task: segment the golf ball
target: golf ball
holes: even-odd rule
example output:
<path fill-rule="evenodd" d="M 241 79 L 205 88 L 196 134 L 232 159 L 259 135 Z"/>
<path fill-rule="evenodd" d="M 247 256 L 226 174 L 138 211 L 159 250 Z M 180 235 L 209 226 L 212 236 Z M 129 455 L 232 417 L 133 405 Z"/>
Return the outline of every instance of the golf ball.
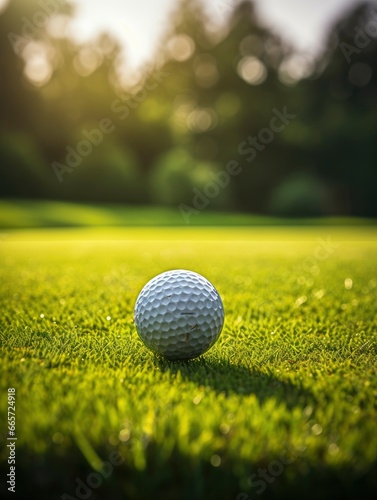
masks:
<path fill-rule="evenodd" d="M 136 301 L 134 313 L 136 328 L 139 335 L 144 344 L 154 352 L 172 360 L 178 360 L 194 358 L 206 352 L 217 340 L 221 332 L 224 321 L 224 308 L 220 297 L 217 291 L 211 283 L 201 275 L 191 271 L 183 270 L 172 270 L 158 275 L 148 282 L 141 291 Z"/>

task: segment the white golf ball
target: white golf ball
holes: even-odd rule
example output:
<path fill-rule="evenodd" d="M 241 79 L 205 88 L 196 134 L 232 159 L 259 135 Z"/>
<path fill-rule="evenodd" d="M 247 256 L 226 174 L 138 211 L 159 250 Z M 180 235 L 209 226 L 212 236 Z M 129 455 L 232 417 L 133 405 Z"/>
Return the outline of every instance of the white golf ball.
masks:
<path fill-rule="evenodd" d="M 169 359 L 174 360 L 194 358 L 206 352 L 217 340 L 221 332 L 224 321 L 224 308 L 220 297 L 217 291 L 211 283 L 201 275 L 191 271 L 183 270 L 172 270 L 158 275 L 148 282 L 141 291 L 136 301 L 134 313 L 136 328 L 139 335 L 144 344 L 154 352 L 160 354 Z"/>

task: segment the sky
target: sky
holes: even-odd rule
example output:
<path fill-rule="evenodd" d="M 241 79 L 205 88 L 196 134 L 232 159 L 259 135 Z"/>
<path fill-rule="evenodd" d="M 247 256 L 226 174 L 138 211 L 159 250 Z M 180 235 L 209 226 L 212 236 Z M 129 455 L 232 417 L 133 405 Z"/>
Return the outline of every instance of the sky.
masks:
<path fill-rule="evenodd" d="M 118 38 L 124 48 L 127 63 L 133 70 L 151 58 L 159 40 L 166 29 L 170 14 L 177 5 L 178 0 L 105 0 L 72 0 L 76 5 L 76 16 L 71 26 L 71 33 L 74 38 L 80 41 L 90 39 L 101 31 L 109 31 Z M 361 0 L 255 0 L 257 11 L 265 23 L 276 31 L 289 42 L 294 44 L 301 51 L 317 52 L 321 47 L 332 22 L 344 11 L 363 1 Z M 232 6 L 237 4 L 239 0 L 202 0 L 211 19 L 215 24 L 225 22 Z"/>

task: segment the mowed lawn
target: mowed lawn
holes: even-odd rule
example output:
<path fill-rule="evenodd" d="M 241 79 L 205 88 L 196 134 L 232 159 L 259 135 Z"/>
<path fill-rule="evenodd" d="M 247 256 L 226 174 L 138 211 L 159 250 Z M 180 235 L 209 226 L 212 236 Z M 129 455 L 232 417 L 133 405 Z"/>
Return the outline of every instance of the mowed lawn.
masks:
<path fill-rule="evenodd" d="M 0 397 L 1 484 L 9 471 L 7 441 L 7 388 L 16 388 L 16 494 L 8 498 L 71 499 L 247 500 L 256 498 L 371 499 L 377 490 L 377 383 L 376 368 L 377 230 L 372 227 L 254 228 L 217 228 L 155 228 L 30 230 L 2 233 L 0 240 L 1 342 Z M 138 338 L 133 321 L 133 307 L 139 291 L 148 280 L 159 273 L 176 267 L 200 272 L 214 284 L 223 298 L 226 315 L 224 330 L 217 344 L 203 356 L 189 362 L 168 362 L 149 353 Z"/>

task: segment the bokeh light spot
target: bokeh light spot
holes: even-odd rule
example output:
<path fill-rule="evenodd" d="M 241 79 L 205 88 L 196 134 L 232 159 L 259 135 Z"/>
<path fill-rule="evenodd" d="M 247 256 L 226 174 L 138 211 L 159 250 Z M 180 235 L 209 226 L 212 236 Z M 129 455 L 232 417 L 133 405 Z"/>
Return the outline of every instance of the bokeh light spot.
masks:
<path fill-rule="evenodd" d="M 193 54 L 195 49 L 195 44 L 191 37 L 187 35 L 183 34 L 179 34 L 170 39 L 168 43 L 168 50 L 171 57 L 177 61 L 181 62 L 185 61 L 190 58 Z"/>
<path fill-rule="evenodd" d="M 237 69 L 239 75 L 243 80 L 252 85 L 258 85 L 264 82 L 267 76 L 267 70 L 265 66 L 258 58 L 254 57 L 244 57 L 239 63 Z"/>
<path fill-rule="evenodd" d="M 219 467 L 221 464 L 221 459 L 219 455 L 213 455 L 210 460 L 211 465 L 214 467 Z"/>
<path fill-rule="evenodd" d="M 312 71 L 311 61 L 303 55 L 297 54 L 288 58 L 287 58 L 280 64 L 278 72 L 279 78 L 282 83 L 289 86 L 294 85 L 300 80 L 309 77 Z"/>
<path fill-rule="evenodd" d="M 68 30 L 69 21 L 69 17 L 64 15 L 57 15 L 50 18 L 47 25 L 47 31 L 49 35 L 57 39 L 61 39 L 67 36 Z"/>
<path fill-rule="evenodd" d="M 64 441 L 64 435 L 62 433 L 58 432 L 57 432 L 53 434 L 52 439 L 53 443 L 56 444 L 62 444 Z"/>
<path fill-rule="evenodd" d="M 190 113 L 187 119 L 187 125 L 189 129 L 193 132 L 204 132 L 210 130 L 216 126 L 217 122 L 217 116 L 215 112 L 210 108 L 198 108 Z"/>
<path fill-rule="evenodd" d="M 101 62 L 101 56 L 95 50 L 88 48 L 83 48 L 75 58 L 73 62 L 75 70 L 79 75 L 84 77 L 90 75 L 98 67 Z"/>
<path fill-rule="evenodd" d="M 27 62 L 24 71 L 25 75 L 30 82 L 37 86 L 41 86 L 45 84 L 50 80 L 52 73 L 52 69 L 49 63 L 42 57 L 35 57 Z"/>
<path fill-rule="evenodd" d="M 351 278 L 347 278 L 346 280 L 345 278 L 345 288 L 348 290 L 352 289 L 353 285 L 353 280 Z"/>
<path fill-rule="evenodd" d="M 50 62 L 54 55 L 54 52 L 52 48 L 41 42 L 34 42 L 34 41 L 27 44 L 22 51 L 22 56 L 25 62 L 24 74 L 29 81 L 36 86 L 43 86 L 49 81 L 52 75 L 53 69 L 51 62 Z"/>

